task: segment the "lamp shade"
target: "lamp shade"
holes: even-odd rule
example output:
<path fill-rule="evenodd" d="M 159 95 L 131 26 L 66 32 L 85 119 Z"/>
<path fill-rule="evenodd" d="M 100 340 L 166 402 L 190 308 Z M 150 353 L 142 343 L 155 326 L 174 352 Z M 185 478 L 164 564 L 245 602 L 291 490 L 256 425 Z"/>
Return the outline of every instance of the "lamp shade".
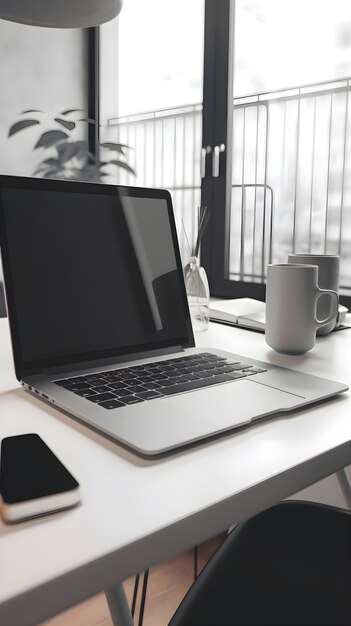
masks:
<path fill-rule="evenodd" d="M 7 20 L 36 26 L 58 28 L 84 28 L 97 26 L 114 18 L 120 13 L 123 0 L 0 0 L 0 18 Z"/>

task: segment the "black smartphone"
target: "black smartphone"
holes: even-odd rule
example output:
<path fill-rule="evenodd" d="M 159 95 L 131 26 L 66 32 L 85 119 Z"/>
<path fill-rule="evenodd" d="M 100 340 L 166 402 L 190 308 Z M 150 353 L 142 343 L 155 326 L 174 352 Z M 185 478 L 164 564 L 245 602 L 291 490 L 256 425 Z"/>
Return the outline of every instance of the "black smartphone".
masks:
<path fill-rule="evenodd" d="M 0 473 L 0 512 L 4 522 L 11 523 L 63 509 L 76 505 L 80 501 L 79 484 L 46 444 L 38 434 L 25 434 L 3 438 L 1 444 Z"/>

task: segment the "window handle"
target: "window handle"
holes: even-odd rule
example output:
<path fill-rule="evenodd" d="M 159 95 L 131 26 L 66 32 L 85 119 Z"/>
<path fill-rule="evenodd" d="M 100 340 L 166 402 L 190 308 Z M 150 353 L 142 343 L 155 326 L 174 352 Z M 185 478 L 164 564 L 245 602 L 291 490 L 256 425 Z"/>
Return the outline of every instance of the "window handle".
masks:
<path fill-rule="evenodd" d="M 211 153 L 211 146 L 207 145 L 207 146 L 202 148 L 201 151 L 201 178 L 204 178 L 206 174 L 206 156 Z"/>
<path fill-rule="evenodd" d="M 222 143 L 222 144 L 214 146 L 213 152 L 212 163 L 212 176 L 214 177 L 218 177 L 219 175 L 220 154 L 221 153 L 225 151 L 225 144 Z"/>

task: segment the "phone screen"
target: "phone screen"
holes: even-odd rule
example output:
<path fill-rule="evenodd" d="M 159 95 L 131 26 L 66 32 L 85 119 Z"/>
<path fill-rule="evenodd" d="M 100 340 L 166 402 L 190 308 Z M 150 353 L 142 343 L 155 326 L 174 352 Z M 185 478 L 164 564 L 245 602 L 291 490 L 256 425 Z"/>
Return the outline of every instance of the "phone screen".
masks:
<path fill-rule="evenodd" d="M 9 505 L 44 497 L 72 490 L 78 487 L 78 483 L 45 443 L 37 434 L 26 434 L 17 436 L 8 437 L 3 439 L 1 445 L 0 480 L 0 492 L 3 502 Z"/>

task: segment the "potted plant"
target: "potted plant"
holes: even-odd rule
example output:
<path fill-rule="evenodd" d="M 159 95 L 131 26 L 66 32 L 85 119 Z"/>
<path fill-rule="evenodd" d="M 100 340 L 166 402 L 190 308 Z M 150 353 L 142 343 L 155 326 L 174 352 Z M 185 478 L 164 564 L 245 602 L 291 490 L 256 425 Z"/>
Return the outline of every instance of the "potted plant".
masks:
<path fill-rule="evenodd" d="M 43 130 L 43 126 L 47 120 L 43 111 L 35 110 L 27 110 L 22 113 L 22 118 L 11 125 L 8 136 L 12 137 L 22 131 L 34 126 L 40 127 L 40 135 L 34 146 L 34 150 L 42 150 L 44 157 L 37 167 L 33 174 L 48 178 L 65 179 L 94 182 L 101 182 L 109 174 L 106 168 L 111 165 L 123 169 L 129 173 L 135 175 L 134 169 L 126 162 L 126 153 L 130 146 L 124 144 L 111 142 L 100 143 L 99 153 L 107 158 L 102 159 L 98 156 L 91 153 L 87 141 L 75 138 L 81 124 L 96 124 L 95 120 L 83 117 L 80 109 L 69 109 L 61 112 L 50 120 L 50 128 Z"/>

